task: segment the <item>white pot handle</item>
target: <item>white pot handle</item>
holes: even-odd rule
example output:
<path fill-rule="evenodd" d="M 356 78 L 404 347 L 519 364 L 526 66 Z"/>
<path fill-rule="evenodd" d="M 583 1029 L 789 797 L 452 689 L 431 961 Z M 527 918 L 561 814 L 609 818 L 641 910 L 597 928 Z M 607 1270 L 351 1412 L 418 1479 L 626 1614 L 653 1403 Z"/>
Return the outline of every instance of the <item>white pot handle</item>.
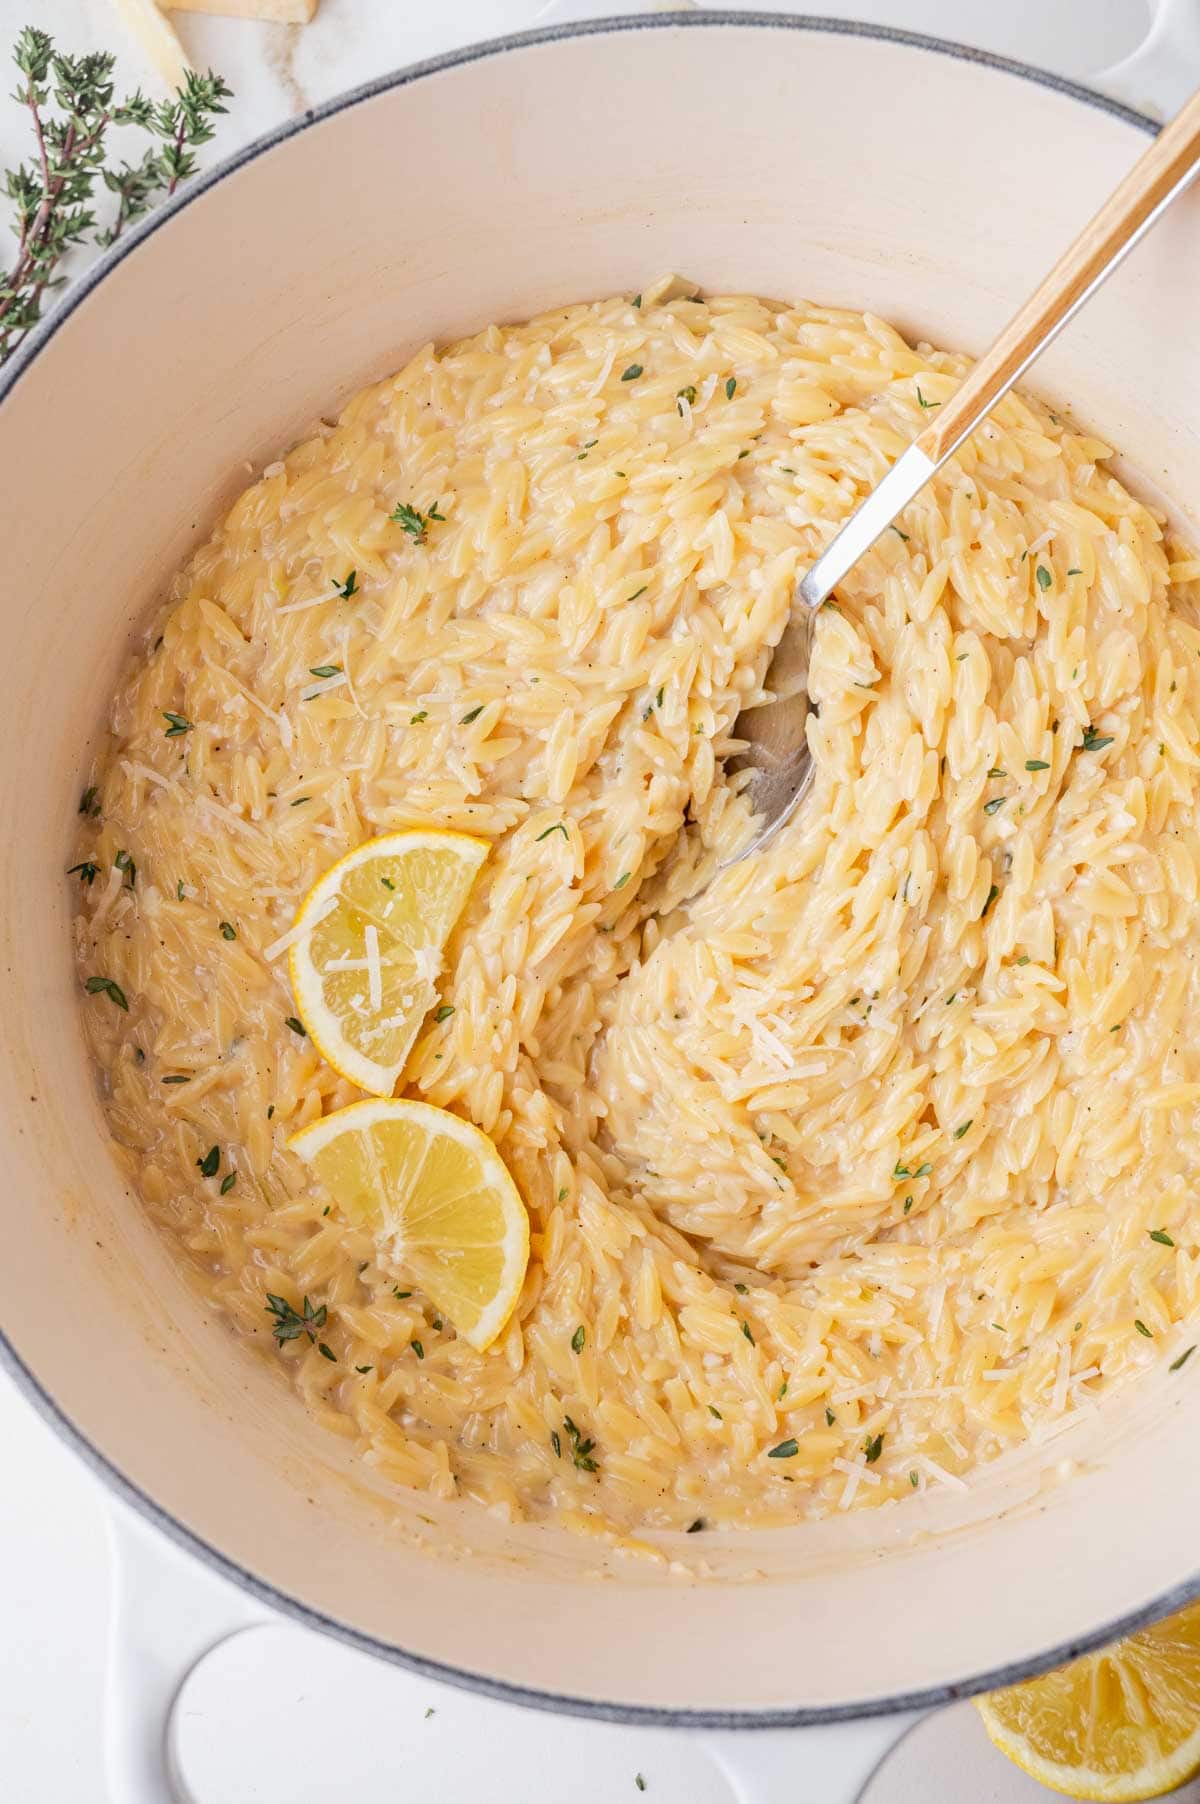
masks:
<path fill-rule="evenodd" d="M 267 1612 L 251 1598 L 176 1551 L 163 1536 L 114 1500 L 108 1510 L 112 1579 L 105 1696 L 105 1774 L 110 1804 L 186 1804 L 186 1795 L 174 1775 L 168 1730 L 172 1705 L 186 1676 L 199 1659 L 227 1636 L 270 1619 Z"/>
<path fill-rule="evenodd" d="M 1157 0 L 1150 30 L 1138 49 L 1119 63 L 1090 77 L 1088 84 L 1138 110 L 1166 119 L 1174 114 L 1200 83 L 1200 0 Z"/>
<path fill-rule="evenodd" d="M 924 1712 L 908 1712 L 797 1730 L 748 1730 L 703 1737 L 706 1748 L 716 1757 L 741 1804 L 854 1804 L 868 1780 L 893 1747 L 922 1717 Z"/>

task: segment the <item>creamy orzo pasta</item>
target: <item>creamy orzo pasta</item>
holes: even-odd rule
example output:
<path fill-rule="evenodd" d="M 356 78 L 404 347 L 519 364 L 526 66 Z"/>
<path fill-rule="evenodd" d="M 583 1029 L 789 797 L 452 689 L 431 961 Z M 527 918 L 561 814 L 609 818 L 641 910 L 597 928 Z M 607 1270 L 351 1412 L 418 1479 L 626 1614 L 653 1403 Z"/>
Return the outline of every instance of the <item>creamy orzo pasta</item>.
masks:
<path fill-rule="evenodd" d="M 290 1373 L 315 1411 L 391 1480 L 528 1514 L 597 1512 L 623 1525 L 782 1522 L 923 1492 L 1058 1424 L 1122 1378 L 1185 1349 L 1200 1256 L 1200 997 L 1197 982 L 1200 565 L 1112 475 L 1104 442 L 1030 400 L 1011 396 L 854 571 L 817 623 L 812 671 L 814 790 L 772 849 L 699 884 L 746 833 L 747 813 L 724 769 L 734 717 L 759 686 L 800 570 L 959 381 L 962 358 L 910 345 L 880 319 L 815 306 L 681 295 L 665 285 L 420 352 L 255 480 L 177 578 L 116 696 L 85 808 L 77 940 L 86 1022 L 120 1159 L 225 1316 Z M 533 1253 L 517 1311 L 495 1345 L 475 1353 L 363 1231 L 346 1228 L 285 1139 L 356 1095 L 298 1031 L 281 942 L 306 891 L 338 857 L 372 835 L 432 822 L 490 842 L 401 1089 L 466 1116 L 494 1139 L 530 1211 Z M 321 1331 L 274 1344 L 268 1294 L 323 1312 Z"/>

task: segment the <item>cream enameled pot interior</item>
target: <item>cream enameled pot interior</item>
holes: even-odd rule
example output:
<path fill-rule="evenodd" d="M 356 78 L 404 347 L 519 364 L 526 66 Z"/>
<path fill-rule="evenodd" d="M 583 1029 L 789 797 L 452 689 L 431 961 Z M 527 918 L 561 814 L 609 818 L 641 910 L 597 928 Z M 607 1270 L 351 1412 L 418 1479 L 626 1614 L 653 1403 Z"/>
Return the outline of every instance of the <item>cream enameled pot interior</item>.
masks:
<path fill-rule="evenodd" d="M 6 1147 L 0 1325 L 35 1386 L 127 1482 L 225 1560 L 327 1621 L 406 1655 L 577 1702 L 715 1713 L 867 1708 L 1032 1662 L 1173 1595 L 1197 1578 L 1193 1502 L 1200 1479 L 1200 1371 L 1156 1375 L 1114 1412 L 979 1478 L 973 1490 L 785 1533 L 679 1539 L 666 1555 L 707 1575 L 552 1532 L 508 1528 L 473 1508 L 380 1493 L 339 1443 L 321 1436 L 269 1363 L 249 1355 L 200 1306 L 115 1176 L 78 1029 L 63 869 L 87 756 L 132 627 L 226 499 L 301 429 L 422 343 L 680 271 L 704 286 L 866 307 L 943 346 L 979 350 L 1145 143 L 1136 122 L 1003 69 L 912 44 L 809 27 L 696 19 L 646 22 L 496 48 L 380 86 L 197 189 L 90 284 L 19 367 L 0 406 L 0 530 L 6 682 L 0 746 L 6 808 L 0 917 L 5 982 L 0 1081 Z M 1200 506 L 1200 194 L 1184 201 L 1037 370 L 1036 388 L 1099 430 L 1177 504 Z"/>

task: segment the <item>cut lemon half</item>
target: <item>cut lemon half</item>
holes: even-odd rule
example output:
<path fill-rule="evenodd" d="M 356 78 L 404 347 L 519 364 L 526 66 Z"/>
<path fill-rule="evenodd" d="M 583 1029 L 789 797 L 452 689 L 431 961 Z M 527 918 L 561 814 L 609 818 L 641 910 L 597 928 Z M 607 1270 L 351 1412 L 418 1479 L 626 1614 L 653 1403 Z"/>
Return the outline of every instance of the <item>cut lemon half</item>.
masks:
<path fill-rule="evenodd" d="M 1127 1802 L 1157 1797 L 1173 1789 L 1200 1770 L 1200 1602 L 1173 1617 L 1043 1676 L 975 1700 L 993 1743 L 1029 1775 L 1051 1789 L 1077 1799 Z"/>
<path fill-rule="evenodd" d="M 512 1313 L 524 1280 L 529 1250 L 528 1215 L 517 1187 L 490 1139 L 472 1124 L 423 1102 L 380 1098 L 353 1104 L 298 1132 L 288 1145 L 312 1166 L 348 1221 L 373 1232 L 405 1275 L 412 1278 L 471 1346 L 482 1351 L 499 1335 Z"/>
<path fill-rule="evenodd" d="M 310 891 L 296 917 L 289 954 L 289 968 L 298 1014 L 317 1051 L 340 1075 L 375 1095 L 391 1095 L 425 1016 L 435 1001 L 444 948 L 489 849 L 485 842 L 448 830 L 413 830 L 371 839 L 331 867 Z"/>

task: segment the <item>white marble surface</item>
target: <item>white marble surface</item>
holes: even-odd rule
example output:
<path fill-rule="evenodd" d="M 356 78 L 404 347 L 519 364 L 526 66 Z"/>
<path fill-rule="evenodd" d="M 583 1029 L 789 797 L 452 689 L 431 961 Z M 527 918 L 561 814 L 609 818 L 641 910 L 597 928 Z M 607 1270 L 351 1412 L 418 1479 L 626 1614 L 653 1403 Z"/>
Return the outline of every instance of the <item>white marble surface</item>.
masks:
<path fill-rule="evenodd" d="M 429 1685 L 289 1630 L 266 1630 L 231 1643 L 198 1672 L 182 1702 L 178 1752 L 196 1804 L 242 1804 L 285 1797 L 293 1804 L 352 1795 L 361 1804 L 429 1793 L 528 1804 L 533 1773 L 538 1804 L 636 1798 L 635 1773 L 644 1773 L 648 1804 L 732 1804 L 738 1793 L 704 1746 L 682 1738 L 553 1722 Z M 108 1612 L 108 1557 L 101 1490 L 0 1373 L 0 1761 L 3 1795 L 19 1804 L 103 1804 L 102 1695 Z M 221 69 L 236 89 L 236 101 L 212 154 L 221 154 L 289 115 L 392 67 L 535 23 L 544 0 L 324 0 L 317 22 L 309 28 L 271 27 L 179 14 L 178 28 L 194 61 Z M 953 36 L 1082 78 L 1128 54 L 1145 31 L 1147 0 L 876 0 L 825 0 L 823 11 Z M 157 93 L 153 74 L 122 41 L 107 0 L 0 0 L 0 52 L 27 21 L 45 25 L 70 49 L 118 47 L 124 80 Z M 938 1769 L 937 1796 L 1010 1804 L 1042 1795 L 992 1754 L 971 1714 L 954 1730 L 952 1764 Z M 353 1774 L 332 1779 L 312 1700 L 318 1686 L 359 1724 Z M 920 1773 L 936 1769 L 931 1745 L 892 1786 L 871 1789 L 872 1804 L 928 1797 Z M 0 165 L 25 153 L 21 110 L 3 100 L 0 104 Z M 181 1567 L 178 1608 L 187 1609 L 189 1572 Z"/>

